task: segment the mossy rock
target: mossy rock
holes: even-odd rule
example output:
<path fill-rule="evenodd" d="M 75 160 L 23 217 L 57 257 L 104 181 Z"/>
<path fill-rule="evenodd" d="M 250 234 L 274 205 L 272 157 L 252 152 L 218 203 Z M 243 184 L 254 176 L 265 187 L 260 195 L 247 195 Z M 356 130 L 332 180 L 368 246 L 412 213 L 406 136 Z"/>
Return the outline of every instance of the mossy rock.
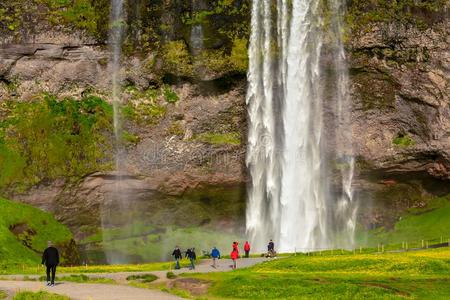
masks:
<path fill-rule="evenodd" d="M 396 94 L 400 87 L 398 83 L 388 75 L 375 72 L 356 71 L 351 73 L 351 78 L 355 85 L 357 94 L 359 96 L 360 104 L 364 110 L 395 108 Z"/>

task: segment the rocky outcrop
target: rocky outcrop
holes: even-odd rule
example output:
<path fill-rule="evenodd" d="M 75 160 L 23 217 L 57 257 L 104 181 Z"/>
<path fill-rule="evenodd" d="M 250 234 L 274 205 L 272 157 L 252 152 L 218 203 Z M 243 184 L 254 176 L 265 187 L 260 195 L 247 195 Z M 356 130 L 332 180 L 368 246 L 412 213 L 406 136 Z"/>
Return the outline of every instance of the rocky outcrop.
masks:
<path fill-rule="evenodd" d="M 399 24 L 377 24 L 356 34 L 349 46 L 353 104 L 352 116 L 354 145 L 358 161 L 359 173 L 357 184 L 363 206 L 368 205 L 373 208 L 372 213 L 364 212 L 366 221 L 370 224 L 391 226 L 395 222 L 406 208 L 424 205 L 431 195 L 449 194 L 450 164 L 450 34 L 448 20 L 425 30 Z"/>
<path fill-rule="evenodd" d="M 357 151 L 361 158 L 371 163 L 375 169 L 390 172 L 411 172 L 424 171 L 437 178 L 450 179 L 450 68 L 450 41 L 449 22 L 443 22 L 425 31 L 421 31 L 416 28 L 409 28 L 400 24 L 381 24 L 372 27 L 371 31 L 362 33 L 353 40 L 351 46 L 352 51 L 351 68 L 354 97 L 354 136 L 356 141 Z M 401 143 L 401 139 L 411 139 L 408 144 Z"/>

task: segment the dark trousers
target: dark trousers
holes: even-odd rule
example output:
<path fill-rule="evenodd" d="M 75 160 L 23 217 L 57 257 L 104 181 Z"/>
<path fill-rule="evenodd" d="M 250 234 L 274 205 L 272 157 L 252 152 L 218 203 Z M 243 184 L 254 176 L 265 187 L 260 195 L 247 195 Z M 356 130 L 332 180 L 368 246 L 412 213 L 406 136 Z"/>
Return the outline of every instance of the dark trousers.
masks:
<path fill-rule="evenodd" d="M 50 282 L 50 280 L 53 285 L 55 281 L 56 267 L 58 266 L 54 265 L 48 265 L 46 266 L 47 282 Z M 50 275 L 51 273 L 51 277 L 50 279 Z"/>
<path fill-rule="evenodd" d="M 249 256 L 249 251 L 250 253 L 249 249 L 248 252 L 246 249 L 245 253 L 245 257 L 248 258 Z"/>

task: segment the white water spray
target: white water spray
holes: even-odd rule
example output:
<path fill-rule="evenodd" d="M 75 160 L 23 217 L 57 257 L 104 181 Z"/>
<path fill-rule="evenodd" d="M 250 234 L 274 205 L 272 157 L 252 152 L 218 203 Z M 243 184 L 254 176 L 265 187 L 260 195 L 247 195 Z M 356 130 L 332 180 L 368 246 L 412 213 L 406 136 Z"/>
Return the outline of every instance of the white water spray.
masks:
<path fill-rule="evenodd" d="M 353 235 L 356 213 L 353 203 L 352 181 L 353 173 L 353 158 L 351 150 L 350 115 L 350 103 L 348 95 L 348 76 L 345 64 L 345 56 L 341 36 L 342 7 L 337 0 L 330 5 L 332 19 L 330 27 L 325 32 L 319 0 L 278 0 L 276 17 L 272 15 L 272 0 L 253 0 L 252 15 L 252 29 L 249 51 L 250 64 L 249 68 L 247 101 L 250 122 L 248 142 L 247 163 L 251 178 L 247 211 L 247 230 L 252 238 L 255 248 L 262 250 L 269 239 L 274 239 L 280 251 L 307 251 L 315 249 L 332 247 L 335 242 L 336 229 L 345 227 L 345 235 Z M 341 171 L 342 191 L 330 197 L 328 173 L 324 163 L 323 118 L 323 100 L 321 63 L 325 33 L 333 37 L 333 57 L 335 73 L 335 117 L 338 121 L 336 132 L 339 143 L 336 156 L 347 159 L 347 168 Z"/>
<path fill-rule="evenodd" d="M 113 192 L 109 194 L 107 201 L 102 208 L 102 227 L 107 228 L 111 227 L 119 216 L 126 212 L 126 208 L 127 204 L 123 186 L 124 162 L 125 151 L 122 140 L 123 133 L 121 111 L 122 106 L 121 99 L 121 76 L 120 78 L 122 48 L 124 27 L 124 4 L 123 0 L 111 0 L 110 30 L 108 43 L 110 47 L 110 60 L 109 65 L 111 73 L 113 112 L 114 142 L 115 150 L 115 171 Z M 105 252 L 108 263 L 124 262 L 118 261 L 114 254 Z M 103 235 L 103 240 L 110 240 L 108 234 L 104 230 Z"/>

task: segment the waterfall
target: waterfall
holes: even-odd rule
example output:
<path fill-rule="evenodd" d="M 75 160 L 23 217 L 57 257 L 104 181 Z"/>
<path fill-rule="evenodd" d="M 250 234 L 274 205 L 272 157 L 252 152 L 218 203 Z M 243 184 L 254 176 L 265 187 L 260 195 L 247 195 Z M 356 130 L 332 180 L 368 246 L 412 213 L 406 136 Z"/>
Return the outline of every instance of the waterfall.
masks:
<path fill-rule="evenodd" d="M 197 24 L 192 26 L 190 37 L 191 51 L 194 56 L 199 55 L 202 51 L 204 47 L 204 41 L 203 43 L 204 36 L 203 31 L 203 27 L 201 24 Z"/>
<path fill-rule="evenodd" d="M 112 227 L 119 219 L 126 218 L 127 210 L 127 199 L 124 189 L 123 182 L 125 151 L 122 139 L 123 133 L 121 111 L 122 106 L 121 99 L 121 79 L 120 75 L 122 48 L 124 28 L 124 4 L 123 0 L 111 0 L 110 29 L 108 43 L 110 47 L 110 59 L 109 66 L 111 74 L 113 112 L 114 141 L 115 151 L 115 171 L 113 191 L 109 193 L 108 198 L 102 206 L 102 227 L 103 229 Z M 124 261 L 118 261 L 114 254 L 105 252 L 108 263 L 115 263 Z M 103 240 L 111 240 L 107 231 L 103 231 Z"/>
<path fill-rule="evenodd" d="M 277 0 L 275 14 L 271 0 L 253 0 L 251 26 L 252 30 L 250 40 L 247 102 L 249 118 L 247 165 L 251 178 L 248 191 L 247 228 L 256 249 L 262 250 L 270 238 L 274 240 L 279 251 L 304 251 L 335 246 L 334 236 L 351 235 L 354 228 L 356 211 L 353 204 L 352 179 L 353 175 L 353 157 L 351 149 L 350 106 L 348 91 L 348 76 L 345 64 L 345 55 L 342 40 L 342 5 L 336 0 L 328 8 L 331 12 L 331 24 L 325 25 L 322 1 L 316 0 Z M 336 105 L 334 117 L 339 125 L 335 128 L 338 142 L 336 158 L 346 160 L 347 164 L 340 174 L 340 190 L 333 195 L 330 191 L 330 173 L 327 167 L 325 151 L 323 111 L 324 104 L 322 71 L 324 43 L 330 39 L 332 44 L 332 59 L 336 75 L 334 79 L 335 96 L 332 102 Z"/>

